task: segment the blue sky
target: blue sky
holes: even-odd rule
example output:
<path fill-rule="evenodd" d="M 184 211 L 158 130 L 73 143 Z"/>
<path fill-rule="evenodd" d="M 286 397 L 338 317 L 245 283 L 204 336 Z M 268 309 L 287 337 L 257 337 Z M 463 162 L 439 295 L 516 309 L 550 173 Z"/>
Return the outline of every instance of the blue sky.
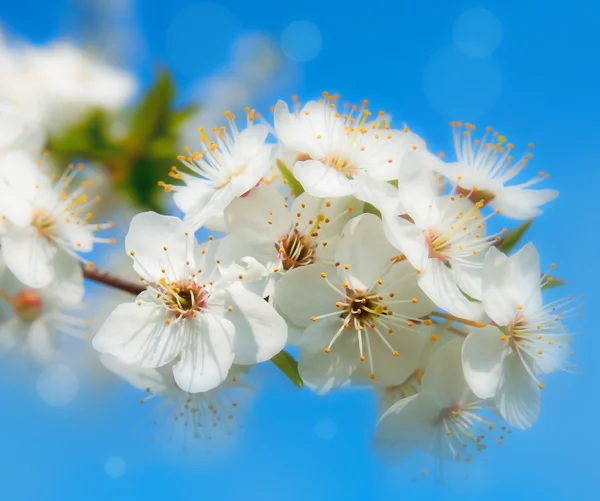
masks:
<path fill-rule="evenodd" d="M 547 185 L 561 190 L 560 198 L 548 207 L 528 234 L 541 251 L 543 264 L 558 263 L 557 274 L 570 282 L 558 295 L 586 293 L 585 317 L 572 323 L 574 332 L 585 331 L 575 339 L 574 350 L 584 376 L 557 374 L 547 380 L 540 422 L 530 431 L 512 434 L 503 446 L 489 449 L 489 462 L 473 465 L 469 481 L 451 480 L 444 487 L 427 480 L 410 482 L 416 463 L 390 469 L 374 457 L 368 443 L 376 415 L 372 394 L 344 390 L 324 398 L 296 389 L 268 366 L 256 371 L 261 388 L 245 416 L 244 431 L 234 452 L 217 460 L 198 449 L 182 453 L 177 447 L 148 443 L 149 430 L 132 433 L 148 412 L 137 403 L 140 394 L 115 379 L 93 384 L 89 379 L 81 380 L 76 400 L 64 407 L 49 407 L 38 398 L 34 371 L 11 362 L 0 365 L 0 475 L 4 500 L 201 499 L 301 500 L 408 499 L 595 499 L 599 444 L 596 413 L 600 344 L 591 318 L 598 303 L 597 219 L 596 192 L 600 184 L 598 141 L 600 134 L 600 68 L 595 47 L 600 46 L 600 7 L 589 0 L 502 2 L 384 0 L 376 3 L 265 0 L 220 2 L 205 19 L 197 15 L 204 10 L 186 0 L 145 1 L 136 5 L 136 19 L 146 47 L 133 67 L 146 83 L 154 65 L 166 64 L 173 69 L 184 95 L 191 95 L 194 82 L 215 72 L 229 56 L 231 41 L 244 33 L 261 31 L 278 41 L 284 28 L 296 20 L 311 21 L 321 33 L 321 46 L 308 36 L 293 51 L 318 52 L 314 58 L 299 64 L 298 76 L 278 87 L 285 97 L 295 91 L 306 99 L 325 90 L 338 91 L 349 100 L 370 99 L 374 108 L 382 108 L 423 136 L 434 149 L 450 151 L 449 120 L 458 119 L 496 127 L 518 146 L 536 143 L 532 171 L 544 170 L 552 175 Z M 0 20 L 14 32 L 41 44 L 70 27 L 67 1 L 22 0 L 1 5 Z M 105 474 L 105 462 L 111 457 L 123 458 L 127 471 L 117 479 Z M 475 11 L 476 29 L 463 14 L 475 8 L 486 9 L 494 16 Z M 265 107 L 280 96 L 269 95 Z"/>

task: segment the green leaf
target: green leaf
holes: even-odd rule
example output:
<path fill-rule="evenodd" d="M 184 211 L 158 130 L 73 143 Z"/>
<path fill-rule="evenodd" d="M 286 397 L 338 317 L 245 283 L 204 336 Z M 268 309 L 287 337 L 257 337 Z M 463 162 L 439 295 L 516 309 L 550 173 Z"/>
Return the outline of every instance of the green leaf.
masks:
<path fill-rule="evenodd" d="M 141 101 L 133 117 L 130 133 L 127 142 L 128 148 L 134 157 L 144 151 L 150 141 L 154 138 L 168 132 L 169 120 L 171 113 L 170 107 L 174 96 L 174 86 L 172 78 L 168 71 L 162 70 L 157 77 L 156 82 Z"/>
<path fill-rule="evenodd" d="M 304 189 L 298 180 L 294 176 L 287 166 L 279 159 L 277 159 L 277 165 L 283 177 L 290 189 L 293 195 L 297 197 L 304 192 Z"/>
<path fill-rule="evenodd" d="M 566 281 L 559 278 L 547 276 L 545 280 L 542 285 L 542 290 L 546 290 L 566 285 Z"/>
<path fill-rule="evenodd" d="M 506 233 L 496 245 L 497 248 L 504 253 L 507 254 L 515 247 L 529 228 L 533 222 L 532 218 L 521 225 L 517 227 Z"/>
<path fill-rule="evenodd" d="M 194 116 L 199 110 L 199 105 L 191 104 L 171 113 L 170 124 L 172 128 L 177 128 L 184 124 L 187 120 Z"/>
<path fill-rule="evenodd" d="M 298 371 L 298 362 L 288 353 L 284 349 L 281 352 L 274 356 L 271 360 L 278 368 L 282 372 L 297 386 L 302 389 L 304 385 L 301 377 Z"/>
<path fill-rule="evenodd" d="M 366 213 L 373 214 L 381 218 L 381 214 L 380 211 L 371 204 L 367 202 L 364 202 L 363 211 L 363 213 Z"/>

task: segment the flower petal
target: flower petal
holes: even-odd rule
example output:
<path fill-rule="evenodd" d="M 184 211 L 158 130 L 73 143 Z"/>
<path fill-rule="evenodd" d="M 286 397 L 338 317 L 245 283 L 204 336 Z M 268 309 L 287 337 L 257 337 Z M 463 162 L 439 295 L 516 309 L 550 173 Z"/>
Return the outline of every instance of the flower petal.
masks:
<path fill-rule="evenodd" d="M 302 185 L 307 193 L 316 197 L 339 197 L 353 194 L 354 189 L 352 180 L 348 178 L 343 174 L 332 167 L 328 166 L 317 160 L 298 161 L 294 166 L 293 173 L 296 178 Z"/>
<path fill-rule="evenodd" d="M 234 347 L 236 364 L 247 365 L 263 362 L 270 359 L 283 349 L 287 340 L 287 326 L 285 320 L 277 313 L 273 307 L 259 296 L 248 291 L 239 283 L 235 283 L 227 291 L 226 305 L 232 306 L 232 311 L 226 313 L 226 317 L 235 327 Z"/>
<path fill-rule="evenodd" d="M 208 391 L 220 385 L 227 377 L 229 370 L 233 364 L 234 354 L 233 348 L 235 332 L 235 328 L 233 324 L 224 318 L 210 314 L 203 314 L 198 317 L 194 335 L 188 337 L 189 343 L 182 351 L 180 361 L 173 366 L 173 372 L 177 385 L 183 390 L 190 393 L 196 393 Z"/>
<path fill-rule="evenodd" d="M 511 350 L 507 342 L 501 339 L 502 332 L 496 327 L 490 326 L 473 330 L 465 340 L 462 349 L 462 362 L 465 378 L 471 389 L 478 397 L 484 399 L 494 397 L 497 391 L 504 369 L 504 360 Z"/>
<path fill-rule="evenodd" d="M 195 238 L 179 218 L 160 215 L 154 212 L 144 212 L 133 217 L 125 242 L 126 251 L 133 257 L 134 262 L 133 266 L 136 272 L 147 280 L 155 282 L 164 277 L 168 280 L 173 280 L 189 276 L 191 270 L 195 267 L 194 260 L 194 248 L 196 244 Z"/>
<path fill-rule="evenodd" d="M 513 352 L 506 359 L 495 399 L 499 413 L 510 425 L 523 430 L 532 427 L 537 420 L 541 407 L 541 391 L 536 380 L 532 378 L 523 365 L 518 354 Z"/>
<path fill-rule="evenodd" d="M 137 303 L 128 303 L 120 304 L 109 316 L 93 339 L 93 346 L 99 352 L 112 354 L 124 363 L 133 364 L 138 364 L 145 367 L 160 367 L 170 362 L 177 356 L 181 349 L 184 330 L 187 325 L 185 320 L 167 325 L 165 321 L 166 311 L 153 303 L 141 301 Z M 195 332 L 187 335 L 197 335 Z"/>
<path fill-rule="evenodd" d="M 42 317 L 33 322 L 30 327 L 27 339 L 27 349 L 35 359 L 41 362 L 49 362 L 56 358 L 59 346 L 58 335 L 55 322 L 50 319 Z"/>
<path fill-rule="evenodd" d="M 0 243 L 3 256 L 6 265 L 19 280 L 26 285 L 33 288 L 41 288 L 49 285 L 54 278 L 55 271 L 52 261 L 58 249 L 37 233 L 36 229 L 29 227 L 14 228 L 0 239 Z"/>
<path fill-rule="evenodd" d="M 317 265 L 310 265 L 289 270 L 276 285 L 274 296 L 274 306 L 285 317 L 295 324 L 301 327 L 307 327 L 312 324 L 311 317 L 315 317 L 336 311 L 336 302 L 342 300 L 342 296 L 334 291 L 320 275 L 325 272 L 328 280 L 335 282 L 339 281 L 335 268 Z"/>
<path fill-rule="evenodd" d="M 461 292 L 456 283 L 451 270 L 442 262 L 435 259 L 429 259 L 419 279 L 419 285 L 436 305 L 452 314 L 463 318 L 472 319 L 477 319 L 481 317 L 481 312 L 482 308 L 481 303 L 472 302 Z"/>
<path fill-rule="evenodd" d="M 550 189 L 534 190 L 520 188 L 519 186 L 503 187 L 495 193 L 496 197 L 492 201 L 490 205 L 495 209 L 498 209 L 503 216 L 513 219 L 523 220 L 535 217 L 543 212 L 538 207 L 549 202 L 558 196 L 558 191 Z"/>
<path fill-rule="evenodd" d="M 350 279 L 351 286 L 356 289 L 368 289 L 376 284 L 383 276 L 397 252 L 387 240 L 383 231 L 381 220 L 373 214 L 363 214 L 351 220 L 345 227 L 336 250 L 336 260 L 343 265 L 348 265 L 347 275 Z"/>
<path fill-rule="evenodd" d="M 375 377 L 372 383 L 384 386 L 392 386 L 401 384 L 419 367 L 424 343 L 425 336 L 414 326 L 410 331 L 397 329 L 394 333 L 390 334 L 384 329 L 379 329 L 393 349 L 398 351 L 399 355 L 394 356 L 392 351 L 372 329 L 365 329 L 369 336 Z M 356 374 L 364 379 L 370 378 L 370 366 L 365 362 L 359 365 Z"/>
<path fill-rule="evenodd" d="M 426 394 L 417 394 L 401 400 L 394 404 L 380 417 L 376 427 L 374 439 L 374 446 L 385 459 L 392 462 L 401 462 L 418 449 L 424 447 L 435 433 L 435 422 L 441 409 L 433 399 Z"/>
<path fill-rule="evenodd" d="M 305 384 L 319 394 L 323 395 L 347 382 L 355 371 L 359 362 L 359 349 L 356 331 L 349 329 L 340 336 L 335 342 L 328 353 L 323 352 L 343 323 L 337 318 L 329 318 L 312 324 L 302 335 L 299 345 L 299 372 Z"/>

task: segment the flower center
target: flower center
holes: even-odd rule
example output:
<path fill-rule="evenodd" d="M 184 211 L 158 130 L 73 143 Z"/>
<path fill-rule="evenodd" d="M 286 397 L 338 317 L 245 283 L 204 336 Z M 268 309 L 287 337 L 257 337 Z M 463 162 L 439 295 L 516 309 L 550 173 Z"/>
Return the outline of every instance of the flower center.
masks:
<path fill-rule="evenodd" d="M 39 235 L 47 239 L 51 239 L 56 237 L 55 220 L 42 209 L 34 212 L 31 223 L 33 227 L 37 229 Z"/>
<path fill-rule="evenodd" d="M 334 169 L 344 175 L 346 178 L 351 179 L 353 178 L 356 171 L 356 167 L 351 161 L 346 158 L 335 155 L 329 155 L 321 159 L 322 163 Z"/>
<path fill-rule="evenodd" d="M 446 252 L 450 250 L 451 246 L 447 238 L 432 229 L 430 229 L 425 231 L 425 235 L 426 243 L 429 253 L 428 255 L 430 259 L 436 259 L 443 262 L 447 262 Z"/>
<path fill-rule="evenodd" d="M 37 291 L 33 290 L 25 290 L 21 291 L 14 296 L 5 291 L 0 288 L 0 297 L 8 302 L 13 308 L 14 314 L 20 319 L 27 322 L 33 322 L 41 315 L 43 308 L 43 302 Z"/>
<path fill-rule="evenodd" d="M 193 317 L 205 307 L 208 295 L 205 289 L 193 281 L 188 279 L 174 282 L 168 283 L 163 279 L 158 285 L 159 293 L 159 297 L 170 312 L 173 317 L 188 319 Z"/>
<path fill-rule="evenodd" d="M 379 296 L 370 294 L 367 290 L 355 290 L 346 288 L 346 300 L 344 309 L 340 317 L 346 319 L 345 323 L 353 322 L 355 326 L 364 327 L 365 324 L 369 325 L 373 323 L 373 319 L 385 313 L 386 307 L 378 302 Z"/>
<path fill-rule="evenodd" d="M 459 417 L 462 407 L 460 404 L 453 404 L 441 410 L 436 420 L 436 424 L 439 424 L 448 419 L 454 419 Z"/>
<path fill-rule="evenodd" d="M 281 238 L 279 242 L 275 243 L 275 247 L 279 253 L 281 257 L 283 267 L 286 271 L 295 268 L 308 265 L 314 263 L 316 258 L 316 246 L 313 242 L 311 237 L 305 235 L 294 229 Z"/>

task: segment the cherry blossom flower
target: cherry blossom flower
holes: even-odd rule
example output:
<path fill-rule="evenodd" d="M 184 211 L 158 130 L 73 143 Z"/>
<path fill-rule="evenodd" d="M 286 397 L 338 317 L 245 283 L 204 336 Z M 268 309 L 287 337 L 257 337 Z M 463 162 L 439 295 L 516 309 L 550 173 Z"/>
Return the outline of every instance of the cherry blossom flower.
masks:
<path fill-rule="evenodd" d="M 135 365 L 125 364 L 112 355 L 100 354 L 100 360 L 104 367 L 125 380 L 137 389 L 144 391 L 146 395 L 139 402 L 145 404 L 157 401 L 157 405 L 151 411 L 151 420 L 155 426 L 168 425 L 169 440 L 180 439 L 187 443 L 189 438 L 206 441 L 218 441 L 219 446 L 223 445 L 223 440 L 229 439 L 237 434 L 240 424 L 237 418 L 240 398 L 245 401 L 251 392 L 251 388 L 243 383 L 248 369 L 242 366 L 233 365 L 222 383 L 214 389 L 200 393 L 189 393 L 181 389 L 175 381 L 171 365 L 155 368 L 151 368 Z"/>
<path fill-rule="evenodd" d="M 87 324 L 84 320 L 73 315 L 72 310 L 81 306 L 84 294 L 82 271 L 78 263 L 62 252 L 56 257 L 65 272 L 61 279 L 42 289 L 32 289 L 23 285 L 6 269 L 0 271 L 0 354 L 5 354 L 17 347 L 40 362 L 48 362 L 56 358 L 60 344 L 59 334 L 64 333 L 80 338 L 85 337 Z M 0 258 L 0 269 L 3 265 Z"/>
<path fill-rule="evenodd" d="M 528 219 L 541 214 L 540 206 L 545 204 L 557 197 L 558 191 L 551 189 L 532 190 L 528 188 L 541 182 L 550 176 L 544 172 L 540 172 L 534 177 L 520 184 L 509 185 L 525 168 L 533 156 L 529 150 L 516 162 L 513 157 L 513 144 L 507 142 L 506 138 L 488 127 L 484 136 L 480 139 L 473 139 L 474 125 L 467 123 L 463 126 L 461 122 L 452 122 L 455 149 L 457 161 L 453 163 L 438 163 L 438 171 L 449 179 L 455 185 L 458 192 L 470 197 L 474 202 L 482 200 L 505 216 L 514 219 Z M 529 149 L 533 148 L 533 144 L 529 143 Z"/>
<path fill-rule="evenodd" d="M 0 53 L 4 51 L 3 79 L 0 83 L 0 94 L 23 107 L 31 117 L 52 133 L 59 133 L 82 118 L 93 109 L 101 109 L 113 112 L 122 109 L 137 91 L 137 83 L 133 75 L 119 68 L 110 65 L 73 45 L 64 42 L 60 42 L 41 47 L 28 46 L 6 47 L 0 46 Z"/>
<path fill-rule="evenodd" d="M 254 257 L 264 268 L 265 280 L 251 284 L 262 288 L 258 292 L 264 297 L 270 296 L 277 280 L 290 270 L 315 263 L 333 265 L 335 248 L 341 231 L 350 218 L 362 209 L 363 203 L 349 196 L 330 200 L 312 197 L 304 192 L 289 205 L 284 196 L 271 186 L 265 185 L 252 190 L 247 197 L 237 199 L 225 210 L 225 219 L 230 232 L 222 241 L 219 253 L 222 265 L 226 267 L 246 256 Z"/>
<path fill-rule="evenodd" d="M 416 271 L 408 262 L 400 259 L 395 250 L 387 241 L 383 232 L 380 219 L 371 214 L 364 214 L 348 222 L 342 233 L 335 255 L 337 261 L 334 267 L 316 265 L 297 268 L 286 273 L 276 286 L 274 303 L 280 312 L 293 323 L 306 328 L 299 341 L 299 371 L 306 384 L 320 393 L 325 393 L 345 383 L 356 372 L 384 385 L 400 384 L 417 368 L 424 339 L 428 333 L 431 320 L 420 320 L 435 307 L 418 288 Z"/>
<path fill-rule="evenodd" d="M 248 111 L 248 126 L 240 132 L 235 123 L 233 114 L 226 111 L 225 115 L 229 120 L 229 131 L 224 127 L 213 129 L 214 141 L 201 129 L 201 151 L 192 152 L 188 149 L 179 159 L 192 173 L 183 172 L 173 167 L 169 175 L 175 179 L 183 181 L 184 185 L 161 184 L 167 191 L 175 191 L 174 200 L 176 204 L 185 214 L 185 221 L 195 230 L 207 224 L 213 229 L 222 230 L 219 220 L 225 208 L 237 197 L 241 197 L 261 182 L 264 176 L 268 175 L 273 165 L 275 151 L 273 146 L 265 142 L 269 133 L 267 125 L 254 123 L 254 110 Z"/>
<path fill-rule="evenodd" d="M 483 277 L 483 303 L 486 313 L 494 323 L 490 326 L 472 330 L 464 343 L 462 358 L 466 379 L 475 394 L 482 398 L 494 398 L 499 412 L 508 423 L 518 428 L 524 429 L 534 425 L 540 411 L 542 383 L 539 378 L 540 373 L 547 374 L 561 369 L 570 353 L 569 346 L 571 339 L 561 321 L 566 313 L 560 311 L 563 301 L 543 305 L 541 290 L 542 281 L 538 254 L 534 246 L 529 243 L 509 258 L 495 248 L 490 249 L 486 258 Z"/>
<path fill-rule="evenodd" d="M 86 191 L 91 185 L 85 180 L 69 192 L 78 172 L 84 168 L 82 164 L 70 165 L 59 179 L 55 180 L 43 174 L 36 163 L 23 151 L 12 151 L 0 156 L 0 220 L 5 220 L 0 237 L 2 254 L 7 266 L 22 283 L 34 288 L 46 287 L 65 272 L 58 264 L 65 261 L 56 257 L 61 251 L 76 259 L 93 266 L 78 253 L 91 252 L 95 243 L 114 243 L 114 239 L 94 236 L 96 231 L 113 227 L 113 223 L 93 223 L 91 208 L 100 199 L 87 197 Z"/>
<path fill-rule="evenodd" d="M 475 454 L 486 447 L 485 438 L 494 427 L 492 422 L 481 416 L 480 412 L 486 408 L 485 402 L 473 394 L 464 378 L 461 361 L 462 340 L 457 339 L 444 345 L 433 355 L 424 373 L 419 393 L 400 400 L 383 413 L 377 424 L 374 440 L 375 447 L 385 458 L 393 462 L 402 461 L 418 450 L 433 461 L 436 473 L 441 470 L 441 463 L 446 460 L 463 460 L 469 462 Z"/>
<path fill-rule="evenodd" d="M 283 147 L 296 153 L 296 160 L 293 166 L 294 175 L 310 195 L 317 197 L 335 197 L 353 195 L 366 202 L 375 203 L 390 196 L 394 192 L 386 181 L 398 178 L 402 161 L 405 154 L 417 148 L 425 148 L 423 140 L 405 128 L 403 131 L 391 129 L 388 125 L 375 121 L 367 122 L 372 113 L 366 109 L 367 101 L 361 107 L 353 106 L 341 113 L 337 111 L 335 101 L 337 97 L 325 93 L 325 101 L 310 101 L 300 109 L 298 105 L 292 113 L 285 102 L 279 100 L 274 111 L 274 125 L 276 134 Z"/>
<path fill-rule="evenodd" d="M 133 217 L 126 239 L 126 248 L 133 260 L 135 270 L 146 283 L 147 291 L 141 293 L 136 301 L 119 305 L 107 319 L 93 341 L 94 347 L 102 353 L 112 354 L 125 363 L 155 368 L 175 362 L 172 368 L 175 380 L 181 389 L 192 394 L 213 389 L 224 381 L 233 363 L 247 365 L 269 360 L 284 347 L 287 336 L 286 323 L 267 302 L 241 285 L 244 275 L 241 265 L 234 266 L 220 274 L 215 255 L 216 241 L 199 248 L 194 237 L 180 219 L 147 211 Z"/>
<path fill-rule="evenodd" d="M 405 169 L 405 174 L 399 186 L 398 198 L 402 203 L 393 211 L 382 211 L 385 233 L 392 245 L 402 252 L 411 264 L 420 271 L 419 285 L 438 306 L 455 315 L 468 318 L 480 317 L 480 305 L 467 297 L 477 300 L 481 300 L 481 275 L 485 252 L 500 234 L 486 235 L 485 220 L 491 216 L 483 217 L 480 211 L 483 201 L 476 204 L 455 195 L 440 195 L 438 183 L 430 170 L 418 163 L 411 166 L 411 170 Z"/>

